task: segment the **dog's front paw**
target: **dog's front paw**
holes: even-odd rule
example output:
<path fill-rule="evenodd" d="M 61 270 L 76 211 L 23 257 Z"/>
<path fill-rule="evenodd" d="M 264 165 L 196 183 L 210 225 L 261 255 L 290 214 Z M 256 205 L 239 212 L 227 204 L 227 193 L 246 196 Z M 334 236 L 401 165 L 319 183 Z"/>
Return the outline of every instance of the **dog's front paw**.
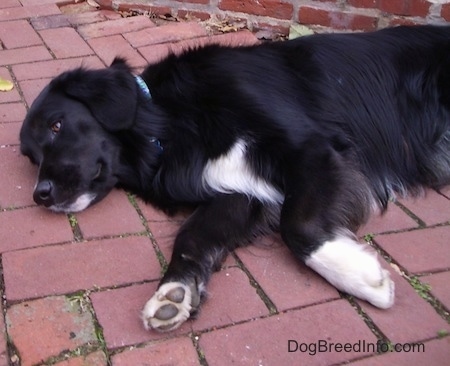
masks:
<path fill-rule="evenodd" d="M 370 277 L 366 278 L 366 287 L 361 289 L 361 292 L 365 295 L 360 295 L 361 298 L 368 301 L 373 305 L 379 308 L 385 309 L 389 308 L 394 304 L 395 286 L 394 282 L 391 280 L 389 272 L 379 267 L 379 274 L 372 273 Z"/>
<path fill-rule="evenodd" d="M 199 295 L 195 286 L 189 286 L 180 282 L 169 282 L 160 286 L 154 295 L 146 304 L 143 310 L 142 316 L 146 330 L 153 329 L 160 331 L 170 331 L 177 328 L 190 317 L 190 316 L 197 308 L 199 304 Z"/>

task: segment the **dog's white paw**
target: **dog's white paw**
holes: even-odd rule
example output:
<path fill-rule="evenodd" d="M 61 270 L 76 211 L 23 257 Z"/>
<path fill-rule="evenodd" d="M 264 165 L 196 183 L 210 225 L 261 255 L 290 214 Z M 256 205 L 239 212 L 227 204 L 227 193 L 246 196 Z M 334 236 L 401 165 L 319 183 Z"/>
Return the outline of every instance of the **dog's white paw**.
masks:
<path fill-rule="evenodd" d="M 160 331 L 170 331 L 177 328 L 190 317 L 191 313 L 196 310 L 199 302 L 199 295 L 187 285 L 180 282 L 170 282 L 161 285 L 154 295 L 146 304 L 142 312 L 142 318 L 144 323 L 144 327 L 148 330 L 153 329 Z"/>
<path fill-rule="evenodd" d="M 394 303 L 395 284 L 390 278 L 390 273 L 382 268 L 377 258 L 376 253 L 369 251 L 369 248 L 360 244 L 348 237 L 340 236 L 334 240 L 326 242 L 306 260 L 306 264 L 321 275 L 338 289 L 364 300 L 365 300 L 377 307 L 385 309 L 391 307 Z"/>
<path fill-rule="evenodd" d="M 380 308 L 385 309 L 389 308 L 394 304 L 395 290 L 395 284 L 391 279 L 388 271 L 381 268 L 377 260 L 378 268 L 378 275 L 376 275 L 376 272 L 368 274 L 370 275 L 366 279 L 366 286 L 362 285 L 358 295 L 358 291 L 355 292 L 354 295 L 362 299 L 367 301 L 373 305 Z"/>

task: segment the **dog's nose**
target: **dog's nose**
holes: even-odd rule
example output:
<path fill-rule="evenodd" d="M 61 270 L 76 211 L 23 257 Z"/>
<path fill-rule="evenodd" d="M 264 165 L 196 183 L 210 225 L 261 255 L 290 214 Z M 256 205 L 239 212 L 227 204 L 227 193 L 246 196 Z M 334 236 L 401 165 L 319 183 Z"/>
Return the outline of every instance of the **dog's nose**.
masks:
<path fill-rule="evenodd" d="M 44 180 L 40 182 L 39 182 L 35 189 L 34 193 L 33 194 L 33 198 L 36 203 L 40 205 L 43 205 L 47 207 L 52 205 L 54 200 L 53 197 L 52 193 L 53 187 L 53 183 L 49 180 Z"/>

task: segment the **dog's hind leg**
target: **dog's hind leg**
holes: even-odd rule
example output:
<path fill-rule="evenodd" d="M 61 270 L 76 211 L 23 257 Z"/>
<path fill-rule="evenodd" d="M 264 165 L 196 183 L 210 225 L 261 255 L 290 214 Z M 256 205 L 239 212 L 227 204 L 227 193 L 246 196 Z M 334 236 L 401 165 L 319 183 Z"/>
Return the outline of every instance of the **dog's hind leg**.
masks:
<path fill-rule="evenodd" d="M 200 206 L 184 224 L 177 235 L 170 264 L 155 294 L 145 305 L 142 315 L 145 327 L 163 331 L 169 331 L 177 328 L 192 315 L 198 311 L 208 281 L 213 271 L 218 269 L 229 252 L 238 246 L 244 243 L 254 235 L 268 225 L 267 209 L 258 201 L 239 194 L 220 194 L 207 204 Z"/>
<path fill-rule="evenodd" d="M 358 243 L 352 231 L 365 220 L 374 204 L 371 194 L 362 175 L 348 166 L 338 154 L 331 149 L 316 151 L 305 151 L 297 155 L 287 174 L 285 198 L 281 213 L 280 226 L 282 238 L 294 254 L 338 289 L 367 301 L 380 308 L 387 308 L 393 305 L 394 297 L 394 285 L 389 276 L 389 272 L 383 269 L 371 248 Z"/>

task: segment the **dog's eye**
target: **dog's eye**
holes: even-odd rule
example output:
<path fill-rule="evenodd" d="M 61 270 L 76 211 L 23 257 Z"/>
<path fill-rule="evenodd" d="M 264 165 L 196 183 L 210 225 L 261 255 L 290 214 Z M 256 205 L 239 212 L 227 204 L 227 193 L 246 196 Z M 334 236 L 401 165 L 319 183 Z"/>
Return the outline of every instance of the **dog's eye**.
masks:
<path fill-rule="evenodd" d="M 55 134 L 57 134 L 59 133 L 62 126 L 62 122 L 59 120 L 55 122 L 50 126 L 51 131 Z"/>

